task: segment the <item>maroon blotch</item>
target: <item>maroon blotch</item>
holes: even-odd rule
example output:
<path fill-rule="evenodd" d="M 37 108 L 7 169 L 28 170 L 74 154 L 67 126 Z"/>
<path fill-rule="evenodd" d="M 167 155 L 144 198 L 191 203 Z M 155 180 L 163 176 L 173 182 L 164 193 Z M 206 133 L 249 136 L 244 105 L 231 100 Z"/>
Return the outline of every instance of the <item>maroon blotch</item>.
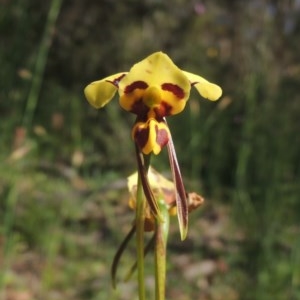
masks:
<path fill-rule="evenodd" d="M 136 89 L 145 89 L 149 86 L 148 85 L 146 82 L 142 81 L 136 81 L 131 84 L 127 86 L 126 87 L 124 91 L 125 95 L 126 94 L 133 92 Z"/>
<path fill-rule="evenodd" d="M 149 136 L 149 128 L 137 128 L 134 134 L 134 138 L 136 142 L 141 149 L 145 148 L 144 147 L 147 143 Z"/>
<path fill-rule="evenodd" d="M 170 83 L 165 83 L 161 85 L 162 89 L 173 93 L 176 97 L 180 99 L 184 98 L 184 94 L 185 96 L 183 89 L 178 86 L 178 85 Z"/>
<path fill-rule="evenodd" d="M 122 75 L 114 79 L 113 81 L 107 80 L 106 81 L 116 86 L 117 88 L 119 84 L 119 83 L 121 80 L 126 74 L 122 74 Z"/>
<path fill-rule="evenodd" d="M 156 107 L 153 109 L 158 119 L 162 118 L 166 116 L 171 115 L 172 108 L 171 104 L 170 106 L 166 101 L 161 101 L 160 105 L 158 106 L 160 107 Z"/>
<path fill-rule="evenodd" d="M 156 143 L 162 148 L 167 144 L 169 140 L 169 136 L 167 130 L 165 129 L 159 129 L 157 125 L 155 126 L 156 136 Z"/>
<path fill-rule="evenodd" d="M 139 119 L 140 121 L 145 119 L 147 116 L 148 110 L 149 112 L 149 107 L 145 105 L 141 98 L 140 100 L 135 101 L 131 107 L 131 112 L 139 116 Z"/>

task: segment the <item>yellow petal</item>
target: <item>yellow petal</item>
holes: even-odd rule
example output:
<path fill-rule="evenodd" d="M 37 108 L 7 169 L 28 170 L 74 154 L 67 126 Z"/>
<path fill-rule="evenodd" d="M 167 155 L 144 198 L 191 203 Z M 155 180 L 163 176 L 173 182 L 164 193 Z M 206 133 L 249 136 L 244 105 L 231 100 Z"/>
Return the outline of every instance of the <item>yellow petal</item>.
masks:
<path fill-rule="evenodd" d="M 157 171 L 152 167 L 150 165 L 148 172 L 148 177 L 149 183 L 152 189 L 155 190 L 166 190 L 170 193 L 174 193 L 174 183 L 166 178 Z M 133 196 L 134 198 L 136 195 L 137 183 L 137 179 L 138 173 L 136 172 L 127 177 L 127 186 L 129 191 Z"/>
<path fill-rule="evenodd" d="M 98 81 L 95 81 L 90 84 L 86 87 L 84 91 L 86 98 L 91 105 L 96 108 L 101 108 L 107 104 L 113 97 L 117 91 L 120 80 L 121 80 L 125 77 L 126 73 L 127 72 L 122 72 L 124 73 L 120 73 L 112 75 Z"/>
<path fill-rule="evenodd" d="M 222 94 L 222 90 L 218 85 L 211 83 L 202 77 L 185 71 L 182 71 L 189 80 L 191 85 L 195 87 L 203 98 L 206 98 L 210 100 L 214 101 L 220 98 Z"/>
<path fill-rule="evenodd" d="M 119 87 L 120 101 L 120 105 L 126 110 L 132 111 L 135 103 L 142 100 L 145 93 L 147 94 L 144 104 L 152 110 L 162 102 L 166 104 L 170 109 L 169 114 L 174 114 L 182 111 L 189 96 L 190 90 L 190 83 L 188 79 L 178 67 L 173 62 L 167 55 L 161 52 L 156 52 L 133 66 L 127 75 L 120 83 Z M 156 97 L 158 96 L 161 98 L 153 100 L 153 95 Z M 149 101 L 149 96 L 151 93 L 151 101 Z M 155 92 L 155 95 L 153 93 L 153 91 L 159 91 L 159 93 Z"/>

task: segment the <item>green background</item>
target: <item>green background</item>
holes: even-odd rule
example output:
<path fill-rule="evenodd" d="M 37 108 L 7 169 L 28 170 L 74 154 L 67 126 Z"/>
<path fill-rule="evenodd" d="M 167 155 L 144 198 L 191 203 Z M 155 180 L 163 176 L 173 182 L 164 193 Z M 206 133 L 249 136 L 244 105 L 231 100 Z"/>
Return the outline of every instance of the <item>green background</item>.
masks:
<path fill-rule="evenodd" d="M 100 112 L 89 106 L 83 95 L 83 89 L 90 82 L 115 73 L 128 70 L 132 65 L 155 51 L 165 51 L 180 68 L 200 75 L 222 87 L 224 96 L 217 102 L 206 101 L 193 91 L 185 112 L 168 120 L 187 189 L 205 196 L 206 204 L 191 215 L 189 236 L 186 242 L 180 242 L 176 219 L 172 221 L 168 264 L 167 299 L 250 299 L 300 299 L 300 98 L 299 94 L 300 74 L 300 1 L 234 0 L 191 1 L 133 0 L 74 1 L 2 0 L 0 5 L 0 267 L 0 298 L 7 299 L 137 299 L 135 278 L 125 284 L 121 280 L 117 291 L 111 290 L 109 268 L 115 251 L 130 227 L 134 216 L 127 206 L 126 177 L 135 170 L 134 149 L 130 134 L 135 117 L 119 108 L 117 98 Z M 122 261 L 118 275 L 121 279 L 135 259 L 133 242 Z M 152 161 L 156 169 L 170 176 L 167 154 L 163 153 Z M 147 292 L 153 299 L 152 255 L 147 255 Z"/>

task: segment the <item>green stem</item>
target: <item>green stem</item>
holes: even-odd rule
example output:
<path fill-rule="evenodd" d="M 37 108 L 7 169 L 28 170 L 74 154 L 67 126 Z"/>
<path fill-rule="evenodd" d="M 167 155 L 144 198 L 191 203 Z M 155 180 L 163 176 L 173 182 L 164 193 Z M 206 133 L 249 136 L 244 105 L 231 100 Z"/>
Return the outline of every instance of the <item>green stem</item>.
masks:
<path fill-rule="evenodd" d="M 165 204 L 163 200 L 159 200 L 159 206 L 164 222 L 156 221 L 156 229 L 155 252 L 155 284 L 156 288 L 155 292 L 156 300 L 165 300 L 165 293 L 166 271 L 166 248 L 169 229 L 169 214 L 168 209 Z"/>
<path fill-rule="evenodd" d="M 137 262 L 138 280 L 138 284 L 139 300 L 145 300 L 145 282 L 144 277 L 145 279 L 144 272 L 144 233 L 145 211 L 145 207 L 146 203 L 142 185 L 141 174 L 138 174 L 137 190 L 136 211 L 136 234 L 137 256 Z M 150 162 L 150 156 L 143 156 L 144 160 L 144 169 L 148 170 Z"/>
<path fill-rule="evenodd" d="M 50 48 L 54 32 L 55 25 L 60 9 L 63 0 L 52 0 L 51 3 L 44 31 L 38 52 L 31 86 L 28 97 L 23 118 L 23 125 L 28 128 L 30 127 L 34 116 L 34 113 L 38 103 L 38 99 L 42 83 L 44 73 L 46 66 L 48 55 Z"/>
<path fill-rule="evenodd" d="M 145 215 L 144 213 L 145 201 L 140 175 L 138 175 L 137 192 L 136 215 L 136 233 L 137 255 L 137 264 L 138 278 L 138 282 L 139 300 L 144 300 L 145 298 L 145 293 L 144 270 L 144 223 Z"/>

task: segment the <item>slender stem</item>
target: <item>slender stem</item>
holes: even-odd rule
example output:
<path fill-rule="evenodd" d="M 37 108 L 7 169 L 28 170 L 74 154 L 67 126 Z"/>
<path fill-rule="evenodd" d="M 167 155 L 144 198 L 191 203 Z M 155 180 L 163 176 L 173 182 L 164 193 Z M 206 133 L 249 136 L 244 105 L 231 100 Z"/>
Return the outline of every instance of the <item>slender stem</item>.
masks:
<path fill-rule="evenodd" d="M 137 192 L 136 215 L 136 234 L 137 256 L 137 262 L 138 280 L 138 284 L 139 300 L 144 300 L 145 298 L 145 293 L 144 270 L 144 228 L 145 212 L 144 214 L 145 208 L 145 200 L 141 181 L 140 174 L 138 175 Z"/>
<path fill-rule="evenodd" d="M 143 176 L 139 171 L 138 176 L 137 189 L 136 212 L 136 236 L 137 256 L 137 260 L 138 282 L 138 286 L 139 300 L 145 300 L 145 282 L 144 277 L 145 279 L 144 272 L 144 232 L 145 212 L 145 208 L 146 204 L 144 190 L 143 192 L 142 180 L 141 176 Z M 143 165 L 146 171 L 148 170 L 150 162 L 150 156 L 143 156 Z M 137 155 L 142 155 L 137 145 L 136 146 Z"/>
<path fill-rule="evenodd" d="M 159 200 L 159 207 L 164 220 L 163 222 L 157 221 L 156 224 L 156 229 L 155 252 L 155 284 L 156 288 L 155 293 L 155 300 L 165 300 L 165 295 L 166 273 L 166 248 L 169 229 L 169 214 L 168 209 L 165 204 L 163 200 Z"/>
<path fill-rule="evenodd" d="M 145 247 L 144 250 L 144 257 L 145 257 L 149 251 L 154 249 L 155 239 L 155 232 L 152 237 L 148 243 Z M 128 281 L 137 268 L 137 261 L 135 261 L 135 262 L 131 267 L 125 276 L 124 279 L 125 282 Z"/>

